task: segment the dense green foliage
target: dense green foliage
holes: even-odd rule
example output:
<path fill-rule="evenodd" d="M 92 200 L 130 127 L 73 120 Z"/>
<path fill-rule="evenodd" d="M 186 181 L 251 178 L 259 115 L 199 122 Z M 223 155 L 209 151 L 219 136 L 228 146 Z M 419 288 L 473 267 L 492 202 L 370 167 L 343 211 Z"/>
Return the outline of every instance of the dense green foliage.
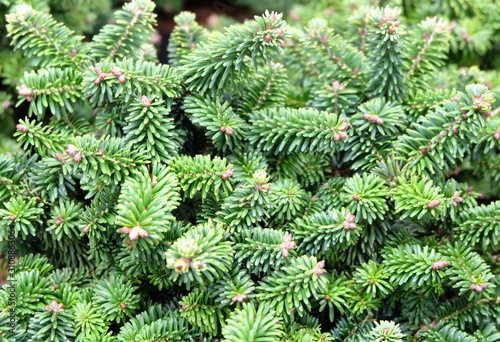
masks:
<path fill-rule="evenodd" d="M 459 1 L 390 1 L 387 7 L 371 6 L 370 2 L 352 1 L 351 7 L 319 1 L 304 7 L 298 3 L 286 16 L 269 10 L 249 21 L 212 31 L 196 23 L 194 13 L 180 12 L 168 46 L 169 64 L 160 64 L 150 43 L 156 23 L 155 1 L 133 0 L 115 12 L 115 20 L 88 37 L 35 4 L 9 4 L 5 25 L 9 43 L 27 65 L 17 83 L 6 76 L 7 82 L 18 91 L 18 108 L 26 108 L 26 116 L 16 124 L 17 152 L 0 155 L 0 256 L 6 265 L 10 241 L 16 240 L 15 307 L 7 283 L 0 292 L 0 341 L 117 342 L 143 341 L 312 342 L 328 341 L 427 342 L 500 342 L 500 108 L 495 99 L 500 93 L 497 71 L 481 71 L 476 67 L 459 69 L 456 63 L 495 67 L 498 60 L 486 61 L 499 32 L 497 6 L 487 1 L 476 4 Z M 11 330 L 8 319 L 15 308 L 16 328 Z"/>

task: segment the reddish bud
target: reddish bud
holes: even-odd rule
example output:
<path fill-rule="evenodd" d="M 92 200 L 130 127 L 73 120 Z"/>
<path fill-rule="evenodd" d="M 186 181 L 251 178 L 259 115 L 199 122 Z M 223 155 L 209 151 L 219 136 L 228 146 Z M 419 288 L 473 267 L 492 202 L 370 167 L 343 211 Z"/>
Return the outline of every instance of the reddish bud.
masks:
<path fill-rule="evenodd" d="M 120 305 L 123 310 L 127 308 L 127 307 L 125 303 L 121 303 Z"/>
<path fill-rule="evenodd" d="M 354 76 L 355 75 L 359 72 L 359 68 L 356 67 L 353 71 Z"/>
<path fill-rule="evenodd" d="M 272 35 L 269 33 L 267 33 L 264 37 L 264 39 L 266 42 L 270 42 L 272 39 Z"/>
<path fill-rule="evenodd" d="M 75 57 L 77 53 L 76 49 L 72 49 L 71 53 L 71 57 L 74 58 Z"/>
<path fill-rule="evenodd" d="M 130 251 L 134 250 L 133 249 L 133 246 L 129 246 L 128 249 Z"/>
<path fill-rule="evenodd" d="M 272 20 L 273 22 L 276 21 L 276 15 L 274 13 L 270 13 L 272 14 L 269 14 L 268 18 Z"/>
<path fill-rule="evenodd" d="M 372 279 L 370 279 L 369 282 L 370 285 L 374 284 L 374 280 Z"/>
<path fill-rule="evenodd" d="M 60 226 L 62 223 L 62 221 L 60 220 L 56 220 L 55 223 L 55 225 Z"/>
<path fill-rule="evenodd" d="M 16 219 L 16 216 L 14 215 L 12 215 L 8 218 L 12 221 Z"/>
<path fill-rule="evenodd" d="M 188 308 L 188 306 L 186 305 L 182 305 L 181 309 L 183 310 L 187 310 Z"/>
<path fill-rule="evenodd" d="M 427 33 L 423 33 L 422 38 L 426 40 L 430 39 L 429 38 L 429 35 Z"/>
<path fill-rule="evenodd" d="M 392 35 L 393 33 L 394 35 L 395 30 L 394 26 L 389 26 L 387 30 L 388 33 Z"/>
<path fill-rule="evenodd" d="M 458 133 L 459 135 L 459 131 L 456 127 L 453 131 L 453 133 L 457 135 Z"/>
<path fill-rule="evenodd" d="M 87 227 L 86 227 L 82 230 L 84 234 L 87 234 L 89 232 L 89 228 Z"/>
<path fill-rule="evenodd" d="M 158 180 L 157 182 L 156 180 L 152 182 L 152 188 L 153 188 L 158 184 Z"/>
<path fill-rule="evenodd" d="M 223 125 L 220 129 L 221 132 L 225 132 L 226 131 L 226 127 L 224 126 Z"/>
<path fill-rule="evenodd" d="M 329 301 L 330 299 L 331 298 L 327 295 L 325 298 L 326 301 Z"/>
<path fill-rule="evenodd" d="M 120 84 L 121 84 L 125 83 L 126 79 L 125 75 L 120 75 L 118 79 Z"/>
<path fill-rule="evenodd" d="M 226 127 L 226 131 L 225 133 L 229 135 L 231 135 L 235 132 L 234 131 L 232 128 L 228 127 Z"/>
<path fill-rule="evenodd" d="M 353 195 L 353 199 L 357 201 L 358 199 L 359 201 L 360 197 L 358 194 L 354 194 L 356 195 Z"/>
<path fill-rule="evenodd" d="M 61 219 L 60 220 L 62 219 L 62 215 L 58 214 L 60 215 L 57 215 L 57 219 Z"/>

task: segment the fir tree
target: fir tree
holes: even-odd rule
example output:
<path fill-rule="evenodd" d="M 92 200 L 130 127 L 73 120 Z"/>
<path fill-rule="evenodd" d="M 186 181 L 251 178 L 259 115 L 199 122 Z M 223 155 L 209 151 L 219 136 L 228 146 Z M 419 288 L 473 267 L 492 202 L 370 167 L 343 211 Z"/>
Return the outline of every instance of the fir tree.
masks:
<path fill-rule="evenodd" d="M 19 151 L 0 155 L 0 256 L 6 264 L 14 237 L 17 261 L 13 295 L 6 284 L 0 292 L 0 339 L 7 341 L 216 341 L 253 342 L 386 341 L 500 341 L 498 314 L 500 306 L 499 248 L 500 216 L 500 108 L 494 99 L 500 95 L 500 84 L 487 82 L 493 73 L 473 68 L 459 70 L 453 62 L 453 54 L 479 57 L 494 48 L 484 30 L 497 31 L 491 2 L 423 1 L 418 11 L 412 1 L 403 1 L 404 7 L 342 6 L 322 0 L 288 16 L 271 11 L 217 32 L 198 25 L 192 12 L 178 13 L 168 47 L 169 64 L 158 63 L 150 44 L 156 22 L 155 2 L 148 0 L 132 0 L 116 11 L 113 23 L 106 24 L 92 37 L 84 38 L 69 18 L 63 24 L 45 1 L 9 6 L 5 24 L 9 41 L 27 69 L 17 85 L 7 77 L 18 92 L 18 104 L 28 109 L 15 128 Z M 10 314 L 15 311 L 16 329 L 10 329 Z M 0 92 L 1 104 L 14 99 Z"/>

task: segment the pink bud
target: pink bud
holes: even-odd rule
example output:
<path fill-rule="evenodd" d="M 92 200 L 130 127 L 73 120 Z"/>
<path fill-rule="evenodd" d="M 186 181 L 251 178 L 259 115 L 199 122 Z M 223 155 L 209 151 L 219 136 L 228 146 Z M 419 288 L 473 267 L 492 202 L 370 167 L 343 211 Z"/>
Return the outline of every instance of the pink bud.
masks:
<path fill-rule="evenodd" d="M 289 254 L 289 251 L 287 249 L 283 248 L 282 251 L 282 255 L 284 258 L 288 258 Z"/>
<path fill-rule="evenodd" d="M 124 234 L 128 234 L 130 233 L 132 229 L 128 227 L 123 227 L 120 229 L 120 233 Z"/>
<path fill-rule="evenodd" d="M 65 152 L 67 154 L 73 157 L 78 151 L 77 147 L 75 145 L 69 144 L 68 144 L 66 149 Z"/>
<path fill-rule="evenodd" d="M 231 135 L 235 132 L 234 131 L 232 128 L 228 127 L 226 129 L 226 134 Z"/>
<path fill-rule="evenodd" d="M 369 282 L 370 285 L 374 284 L 374 280 L 372 279 L 370 279 Z"/>
<path fill-rule="evenodd" d="M 335 80 L 332 84 L 333 90 L 335 91 L 339 89 L 340 85 L 339 81 Z"/>
<path fill-rule="evenodd" d="M 61 162 L 65 161 L 64 160 L 64 159 L 63 155 L 59 153 L 55 153 L 55 159 Z"/>
<path fill-rule="evenodd" d="M 355 68 L 353 71 L 354 76 L 355 75 L 359 72 L 359 68 Z"/>
<path fill-rule="evenodd" d="M 158 184 L 158 180 L 157 182 L 156 180 L 152 182 L 152 188 L 153 188 Z"/>
<path fill-rule="evenodd" d="M 188 306 L 186 305 L 182 305 L 181 309 L 183 310 L 187 310 L 188 308 Z"/>
<path fill-rule="evenodd" d="M 327 294 L 327 296 L 325 296 L 325 300 L 328 301 L 330 300 L 330 298 Z"/>
<path fill-rule="evenodd" d="M 16 216 L 14 215 L 12 215 L 8 218 L 12 221 L 16 219 Z"/>
<path fill-rule="evenodd" d="M 422 37 L 424 40 L 428 40 L 429 39 L 429 35 L 427 33 L 423 33 Z"/>
<path fill-rule="evenodd" d="M 75 162 L 79 163 L 81 160 L 82 159 L 81 154 L 80 152 L 77 152 L 74 156 L 73 158 Z"/>
<path fill-rule="evenodd" d="M 89 228 L 87 227 L 86 227 L 82 230 L 84 234 L 87 234 L 89 232 Z"/>
<path fill-rule="evenodd" d="M 226 128 L 227 127 L 224 126 L 220 127 L 220 131 L 223 132 L 227 131 L 226 130 Z"/>
<path fill-rule="evenodd" d="M 270 42 L 272 39 L 272 35 L 270 33 L 266 33 L 268 34 L 265 34 L 264 39 L 266 42 Z"/>
<path fill-rule="evenodd" d="M 353 199 L 357 201 L 358 200 L 360 199 L 360 196 L 357 194 L 356 193 L 353 197 Z"/>
<path fill-rule="evenodd" d="M 393 33 L 394 35 L 395 30 L 394 26 L 389 26 L 387 30 L 388 33 L 392 35 Z"/>
<path fill-rule="evenodd" d="M 334 141 L 337 142 L 340 140 L 340 136 L 339 133 L 335 133 L 334 136 Z"/>
<path fill-rule="evenodd" d="M 120 305 L 123 310 L 127 308 L 127 307 L 125 303 L 121 303 Z"/>
<path fill-rule="evenodd" d="M 440 205 L 442 203 L 438 200 L 434 200 L 436 201 L 432 201 L 428 203 L 428 208 L 431 209 Z"/>
<path fill-rule="evenodd" d="M 58 226 L 62 224 L 62 221 L 60 220 L 56 220 L 55 222 L 55 226 L 56 225 Z"/>
<path fill-rule="evenodd" d="M 94 70 L 97 76 L 98 74 L 98 76 L 102 73 L 102 69 L 98 66 L 95 66 Z"/>
<path fill-rule="evenodd" d="M 145 230 L 143 229 L 139 229 L 139 236 L 142 238 L 147 238 L 149 237 L 149 233 Z"/>
<path fill-rule="evenodd" d="M 29 127 L 26 126 L 22 124 L 17 124 L 16 127 L 17 130 L 21 132 L 25 133 L 29 131 Z"/>
<path fill-rule="evenodd" d="M 139 232 L 137 228 L 133 228 L 129 234 L 129 239 L 132 241 L 134 241 L 138 239 L 139 237 Z"/>
<path fill-rule="evenodd" d="M 121 84 L 125 83 L 126 79 L 125 75 L 121 75 L 120 77 L 119 75 L 119 83 L 121 83 Z"/>
<path fill-rule="evenodd" d="M 150 107 L 151 105 L 152 100 L 147 98 L 145 95 L 142 95 L 141 100 L 145 107 Z"/>

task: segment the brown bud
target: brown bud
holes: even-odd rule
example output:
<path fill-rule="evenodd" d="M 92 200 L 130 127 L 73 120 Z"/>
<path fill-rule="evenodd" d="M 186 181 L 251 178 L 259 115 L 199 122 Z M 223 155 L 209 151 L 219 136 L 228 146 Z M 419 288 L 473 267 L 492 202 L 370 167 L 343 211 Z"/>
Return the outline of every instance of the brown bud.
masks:
<path fill-rule="evenodd" d="M 459 131 L 456 127 L 453 131 L 454 134 L 458 135 L 459 133 Z"/>
<path fill-rule="evenodd" d="M 358 194 L 354 194 L 356 195 L 353 195 L 353 199 L 357 201 L 358 199 L 359 201 L 360 197 Z"/>
<path fill-rule="evenodd" d="M 99 76 L 102 72 L 102 70 L 99 66 L 95 66 L 94 69 L 94 70 L 96 74 L 97 75 Z"/>
<path fill-rule="evenodd" d="M 64 159 L 63 155 L 59 153 L 55 153 L 55 159 L 61 162 L 65 161 L 64 160 Z"/>
<path fill-rule="evenodd" d="M 333 58 L 336 63 L 340 62 L 340 57 L 336 56 Z"/>
<path fill-rule="evenodd" d="M 421 148 L 421 153 L 425 155 L 426 154 L 428 153 L 428 149 L 424 148 L 422 150 Z"/>
<path fill-rule="evenodd" d="M 272 39 L 272 35 L 270 33 L 266 33 L 268 34 L 265 34 L 264 39 L 266 42 L 270 42 Z"/>
<path fill-rule="evenodd" d="M 120 77 L 119 75 L 119 83 L 121 83 L 121 84 L 125 83 L 126 79 L 125 75 L 121 75 Z"/>
<path fill-rule="evenodd" d="M 393 33 L 394 35 L 395 30 L 394 26 L 390 26 L 387 28 L 387 32 L 392 35 Z"/>
<path fill-rule="evenodd" d="M 127 308 L 127 307 L 125 303 L 121 303 L 120 305 L 123 310 Z"/>
<path fill-rule="evenodd" d="M 156 180 L 152 182 L 152 188 L 153 188 L 158 184 L 158 180 L 157 182 Z"/>
<path fill-rule="evenodd" d="M 62 223 L 62 221 L 60 220 L 56 220 L 55 223 L 55 225 L 60 226 Z"/>

